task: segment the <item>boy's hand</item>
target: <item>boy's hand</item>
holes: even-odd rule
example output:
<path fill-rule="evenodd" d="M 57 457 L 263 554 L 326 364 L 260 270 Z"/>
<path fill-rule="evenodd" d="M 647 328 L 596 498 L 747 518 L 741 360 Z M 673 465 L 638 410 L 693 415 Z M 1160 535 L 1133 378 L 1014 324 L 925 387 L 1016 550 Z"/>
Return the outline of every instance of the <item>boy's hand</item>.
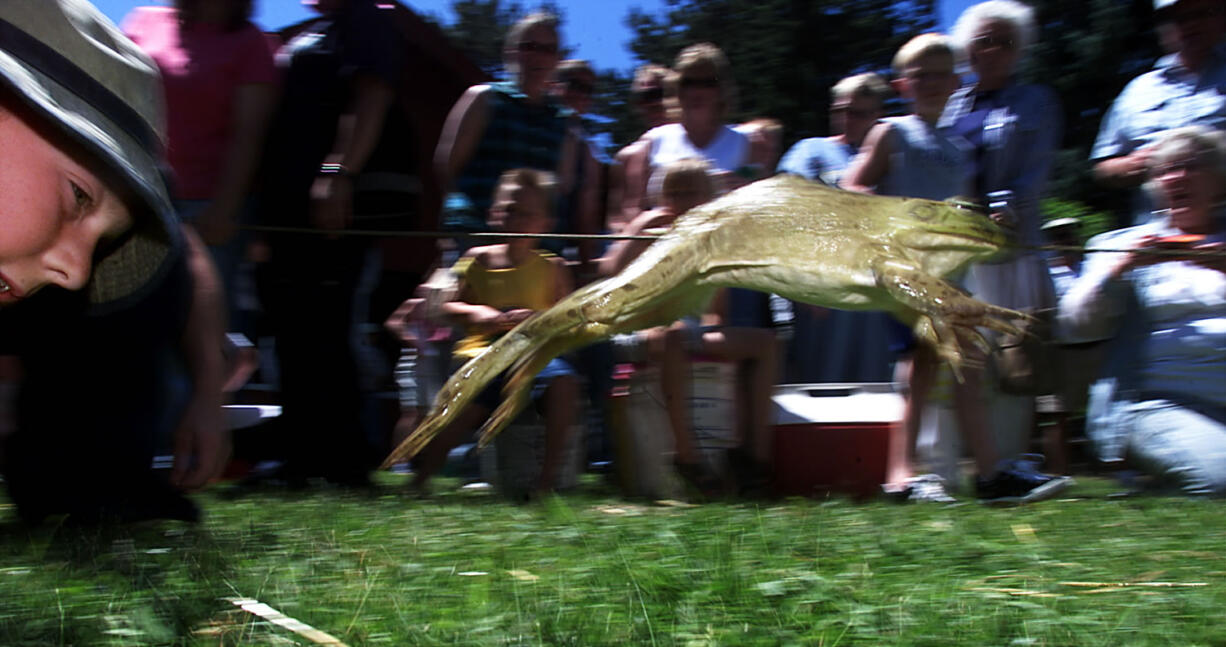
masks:
<path fill-rule="evenodd" d="M 174 435 L 174 462 L 170 479 L 172 484 L 184 490 L 194 490 L 204 486 L 213 478 L 219 475 L 225 467 L 230 454 L 229 432 L 226 427 L 221 403 L 218 397 L 193 397 Z"/>
<path fill-rule="evenodd" d="M 499 320 L 500 329 L 505 331 L 513 328 L 534 314 L 534 310 L 521 308 L 519 309 L 514 309 L 501 313 Z"/>

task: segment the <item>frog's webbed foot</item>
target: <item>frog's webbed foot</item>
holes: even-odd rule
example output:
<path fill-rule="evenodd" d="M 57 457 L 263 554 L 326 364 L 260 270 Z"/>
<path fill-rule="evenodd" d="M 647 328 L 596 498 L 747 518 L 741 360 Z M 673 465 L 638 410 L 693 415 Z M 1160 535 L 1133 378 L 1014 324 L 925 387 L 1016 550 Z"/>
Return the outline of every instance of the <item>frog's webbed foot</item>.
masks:
<path fill-rule="evenodd" d="M 1027 318 L 1025 314 L 980 301 L 950 283 L 930 275 L 913 266 L 897 261 L 891 261 L 880 265 L 877 269 L 878 282 L 901 304 L 915 315 L 916 319 L 913 329 L 917 338 L 931 346 L 941 358 L 949 363 L 957 378 L 962 381 L 961 367 L 980 368 L 984 362 L 964 355 L 960 343 L 960 338 L 968 341 L 986 356 L 992 352 L 992 344 L 979 328 L 1010 334 L 1023 334 L 1011 321 Z"/>

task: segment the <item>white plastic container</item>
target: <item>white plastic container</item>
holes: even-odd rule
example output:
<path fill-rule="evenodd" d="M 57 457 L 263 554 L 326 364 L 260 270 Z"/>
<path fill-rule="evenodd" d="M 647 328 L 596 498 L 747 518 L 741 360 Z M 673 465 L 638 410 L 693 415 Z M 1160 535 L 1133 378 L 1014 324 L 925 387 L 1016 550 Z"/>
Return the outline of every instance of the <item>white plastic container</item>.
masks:
<path fill-rule="evenodd" d="M 683 495 L 685 488 L 672 466 L 675 453 L 675 444 L 665 405 L 658 369 L 639 365 L 620 365 L 615 374 L 615 386 L 610 405 L 619 480 L 626 495 L 657 499 L 676 499 Z M 727 471 L 726 450 L 738 444 L 735 403 L 735 363 L 700 360 L 691 361 L 690 409 L 691 423 L 698 447 L 715 473 L 721 474 Z"/>

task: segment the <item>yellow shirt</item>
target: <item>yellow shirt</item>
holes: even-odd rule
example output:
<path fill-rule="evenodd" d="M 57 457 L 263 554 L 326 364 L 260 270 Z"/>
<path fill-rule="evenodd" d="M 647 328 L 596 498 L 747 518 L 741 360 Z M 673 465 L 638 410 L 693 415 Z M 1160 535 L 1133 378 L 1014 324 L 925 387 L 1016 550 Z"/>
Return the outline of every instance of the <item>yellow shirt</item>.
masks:
<path fill-rule="evenodd" d="M 504 311 L 522 308 L 538 311 L 546 309 L 554 304 L 556 291 L 553 257 L 549 252 L 534 249 L 532 255 L 524 262 L 512 268 L 492 269 L 472 258 L 462 258 L 453 267 L 453 272 L 467 287 L 470 303 L 490 306 Z M 467 336 L 457 342 L 453 353 L 457 358 L 470 359 L 481 353 L 503 333 L 484 333 L 469 329 Z"/>

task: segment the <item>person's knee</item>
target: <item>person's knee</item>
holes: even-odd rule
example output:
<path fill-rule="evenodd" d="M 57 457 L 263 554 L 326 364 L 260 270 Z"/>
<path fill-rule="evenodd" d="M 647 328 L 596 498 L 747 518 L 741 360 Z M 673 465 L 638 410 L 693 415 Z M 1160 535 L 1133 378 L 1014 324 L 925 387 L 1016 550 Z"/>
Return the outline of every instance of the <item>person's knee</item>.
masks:
<path fill-rule="evenodd" d="M 1226 494 L 1226 426 L 1214 418 L 1180 406 L 1166 403 L 1144 411 L 1135 417 L 1128 451 L 1139 466 L 1156 475 L 1161 481 L 1179 488 L 1185 494 L 1197 496 L 1221 496 Z"/>
<path fill-rule="evenodd" d="M 1184 494 L 1190 496 L 1200 496 L 1221 497 L 1226 495 L 1226 472 L 1219 470 L 1214 470 L 1205 465 L 1193 464 L 1169 467 L 1163 475 L 1163 480 L 1173 483 Z"/>

